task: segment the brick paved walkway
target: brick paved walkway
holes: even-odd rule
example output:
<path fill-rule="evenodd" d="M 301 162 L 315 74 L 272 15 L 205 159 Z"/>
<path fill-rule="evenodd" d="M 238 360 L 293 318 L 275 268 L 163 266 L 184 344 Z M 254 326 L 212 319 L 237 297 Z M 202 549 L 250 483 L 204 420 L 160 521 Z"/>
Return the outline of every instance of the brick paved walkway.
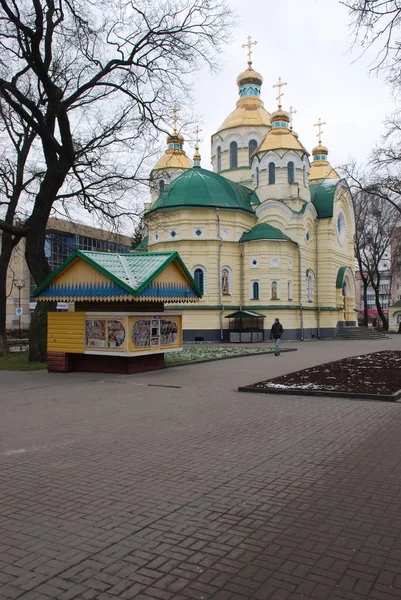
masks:
<path fill-rule="evenodd" d="M 259 356 L 174 369 L 158 374 L 121 377 L 89 374 L 0 373 L 0 474 L 0 599 L 17 598 L 25 600 L 54 599 L 220 600 L 361 599 L 394 600 L 401 597 L 401 405 L 338 399 L 250 395 L 233 391 L 234 386 L 325 360 L 359 352 L 360 346 L 325 342 L 303 347 L 303 351 L 276 358 Z M 399 345 L 398 338 L 380 344 L 368 343 L 365 352 Z M 151 387 L 147 384 L 182 386 L 178 388 Z"/>

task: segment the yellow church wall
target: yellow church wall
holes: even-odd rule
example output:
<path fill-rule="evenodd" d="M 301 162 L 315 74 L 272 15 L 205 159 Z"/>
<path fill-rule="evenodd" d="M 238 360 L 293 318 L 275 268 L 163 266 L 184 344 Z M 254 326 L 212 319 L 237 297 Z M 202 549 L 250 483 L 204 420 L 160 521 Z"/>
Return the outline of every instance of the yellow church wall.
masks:
<path fill-rule="evenodd" d="M 206 243 L 218 240 L 218 221 L 215 209 L 194 208 L 180 211 L 168 211 L 164 212 L 166 218 L 164 223 L 149 223 L 149 248 L 153 251 L 161 250 L 161 244 L 164 244 L 163 251 L 171 251 L 173 246 L 179 242 Z M 228 211 L 220 208 L 218 215 L 220 222 L 220 233 L 224 243 L 228 241 L 237 241 L 244 231 L 249 231 L 256 223 L 255 217 L 242 211 Z M 202 236 L 198 237 L 195 232 L 199 228 L 203 231 Z M 171 235 L 172 230 L 177 234 L 173 238 Z"/>
<path fill-rule="evenodd" d="M 324 219 L 319 224 L 319 298 L 320 304 L 336 307 L 342 305 L 341 291 L 336 288 L 337 275 L 340 268 L 347 265 L 353 272 L 354 266 L 353 246 L 351 242 L 346 242 L 343 247 L 339 242 L 336 230 L 336 219 Z M 352 298 L 354 295 L 353 290 L 351 290 Z"/>
<path fill-rule="evenodd" d="M 298 274 L 298 263 L 296 246 L 288 242 L 260 241 L 251 241 L 243 244 L 244 250 L 244 302 L 252 306 L 275 305 L 279 306 L 285 304 L 298 302 L 298 288 L 297 284 Z M 251 281 L 259 281 L 260 296 L 259 300 L 251 300 Z M 271 295 L 271 287 L 272 281 L 279 281 L 279 300 L 272 300 Z M 292 281 L 292 300 L 288 301 L 288 280 Z M 259 267 L 255 268 L 251 267 L 253 258 L 259 260 Z M 272 262 L 280 265 L 272 268 Z M 292 269 L 289 268 L 289 261 L 291 261 Z"/>

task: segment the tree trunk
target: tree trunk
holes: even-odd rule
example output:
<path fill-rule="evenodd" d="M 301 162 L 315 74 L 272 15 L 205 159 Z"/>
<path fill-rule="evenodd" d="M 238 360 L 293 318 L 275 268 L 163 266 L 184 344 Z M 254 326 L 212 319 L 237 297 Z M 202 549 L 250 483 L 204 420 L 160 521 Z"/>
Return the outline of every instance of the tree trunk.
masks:
<path fill-rule="evenodd" d="M 8 347 L 6 335 L 6 300 L 5 279 L 3 279 L 2 272 L 1 274 L 2 269 L 0 269 L 0 356 L 4 355 L 8 353 Z"/>
<path fill-rule="evenodd" d="M 363 322 L 364 326 L 368 326 L 368 299 L 367 301 L 368 282 L 366 282 L 368 281 L 364 282 L 363 296 L 364 310 L 364 315 Z"/>
<path fill-rule="evenodd" d="M 13 240 L 10 234 L 3 232 L 2 237 L 2 242 L 0 258 L 0 355 L 4 355 L 8 352 L 8 348 L 6 336 L 6 320 L 7 298 L 7 273 L 13 249 L 17 242 L 17 240 Z"/>
<path fill-rule="evenodd" d="M 50 310 L 56 310 L 56 302 L 38 302 L 31 319 L 29 334 L 29 361 L 34 362 L 47 362 L 47 315 Z"/>
<path fill-rule="evenodd" d="M 388 321 L 384 313 L 381 305 L 380 296 L 379 289 L 380 291 L 380 278 L 378 278 L 378 280 L 374 283 L 372 279 L 372 286 L 374 290 L 375 294 L 375 302 L 379 317 L 382 322 L 383 326 L 383 330 L 386 331 L 388 330 Z"/>
<path fill-rule="evenodd" d="M 26 236 L 25 257 L 30 271 L 36 284 L 39 285 L 50 275 L 51 271 L 45 253 L 46 228 L 53 203 L 58 191 L 62 185 L 70 167 L 64 165 L 64 169 L 59 168 L 57 173 L 51 173 L 42 181 L 41 190 L 37 196 L 34 209 L 26 224 L 30 227 Z M 55 303 L 46 303 L 38 302 L 36 309 L 32 315 L 29 334 L 29 360 L 33 362 L 41 362 L 46 361 L 47 353 L 47 312 L 55 307 Z"/>

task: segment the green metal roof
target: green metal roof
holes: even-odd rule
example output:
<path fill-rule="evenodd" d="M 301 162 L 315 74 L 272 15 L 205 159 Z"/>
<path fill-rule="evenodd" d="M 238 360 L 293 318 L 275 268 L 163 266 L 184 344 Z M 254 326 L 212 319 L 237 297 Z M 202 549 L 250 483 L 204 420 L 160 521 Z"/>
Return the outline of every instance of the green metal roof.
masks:
<path fill-rule="evenodd" d="M 311 199 L 317 211 L 319 218 L 332 218 L 333 216 L 334 198 L 336 189 L 342 179 L 326 179 L 319 182 L 311 182 L 310 185 Z"/>
<path fill-rule="evenodd" d="M 147 250 L 147 249 L 149 238 L 148 236 L 145 236 L 138 245 L 134 248 L 133 248 L 131 252 L 146 252 Z"/>
<path fill-rule="evenodd" d="M 342 288 L 344 281 L 345 275 L 347 270 L 351 270 L 350 267 L 343 266 L 338 269 L 338 271 L 336 281 L 336 288 L 338 289 Z"/>
<path fill-rule="evenodd" d="M 77 258 L 80 258 L 105 275 L 121 288 L 133 296 L 138 296 L 172 261 L 177 260 L 186 276 L 189 284 L 199 298 L 202 295 L 191 275 L 177 252 L 141 253 L 124 254 L 103 252 L 83 251 L 79 250 L 74 253 L 40 285 L 33 292 L 34 297 L 44 295 L 46 290 L 54 279 Z"/>
<path fill-rule="evenodd" d="M 185 171 L 171 183 L 156 201 L 147 214 L 157 211 L 170 210 L 180 208 L 219 208 L 233 210 L 239 210 L 254 214 L 252 205 L 261 204 L 255 192 L 239 184 L 233 182 L 220 175 L 199 167 L 195 167 Z"/>
<path fill-rule="evenodd" d="M 293 242 L 294 241 L 278 229 L 272 226 L 267 223 L 259 223 L 252 228 L 249 232 L 244 232 L 240 238 L 240 242 L 247 242 L 261 240 L 281 240 Z"/>
<path fill-rule="evenodd" d="M 226 316 L 225 318 L 233 318 L 237 319 L 242 318 L 265 318 L 265 315 L 252 311 L 241 311 L 241 310 Z"/>

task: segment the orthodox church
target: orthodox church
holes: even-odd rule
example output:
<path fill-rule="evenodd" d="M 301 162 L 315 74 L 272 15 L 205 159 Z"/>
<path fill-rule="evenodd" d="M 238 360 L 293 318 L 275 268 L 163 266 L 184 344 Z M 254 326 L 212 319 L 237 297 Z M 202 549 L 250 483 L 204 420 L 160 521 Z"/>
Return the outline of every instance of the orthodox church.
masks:
<path fill-rule="evenodd" d="M 353 239 L 355 226 L 352 198 L 347 184 L 329 164 L 327 148 L 321 142 L 322 121 L 318 121 L 318 144 L 312 151 L 312 161 L 292 125 L 292 113 L 283 109 L 282 103 L 284 81 L 278 80 L 278 108 L 270 114 L 261 100 L 262 75 L 252 68 L 251 43 L 248 37 L 248 68 L 237 77 L 239 97 L 235 108 L 211 137 L 212 172 L 201 167 L 198 142 L 192 162 L 186 155 L 183 136 L 178 133 L 175 114 L 173 133 L 167 137 L 167 150 L 151 171 L 151 202 L 146 204 L 145 217 L 148 235 L 142 249 L 153 252 L 178 251 L 203 295 L 199 303 L 173 307 L 183 312 L 183 332 L 185 341 L 254 341 L 266 338 L 274 318 L 278 317 L 283 325 L 286 339 L 333 338 L 339 326 L 356 325 Z"/>

